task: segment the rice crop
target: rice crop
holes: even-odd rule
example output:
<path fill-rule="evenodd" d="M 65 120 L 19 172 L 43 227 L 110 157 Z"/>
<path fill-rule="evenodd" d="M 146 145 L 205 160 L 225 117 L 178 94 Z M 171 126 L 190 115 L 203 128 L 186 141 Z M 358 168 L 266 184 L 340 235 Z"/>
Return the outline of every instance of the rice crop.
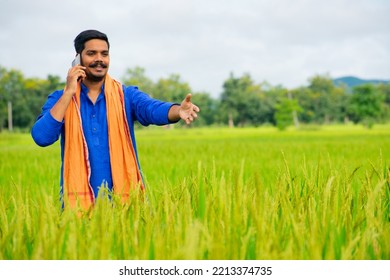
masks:
<path fill-rule="evenodd" d="M 0 133 L 0 259 L 12 260 L 17 259 L 72 259 L 183 260 L 202 260 L 219 259 L 223 260 L 260 259 L 278 260 L 343 259 L 351 260 L 362 259 L 390 259 L 390 126 L 378 125 L 369 130 L 359 126 L 333 126 L 280 132 L 273 128 L 189 128 L 185 129 L 153 127 L 136 131 L 139 156 L 146 185 L 146 192 L 134 191 L 129 202 L 123 206 L 115 196 L 110 200 L 104 188 L 92 212 L 80 216 L 77 211 L 62 210 L 59 201 L 60 143 L 44 148 L 36 146 L 28 133 Z"/>

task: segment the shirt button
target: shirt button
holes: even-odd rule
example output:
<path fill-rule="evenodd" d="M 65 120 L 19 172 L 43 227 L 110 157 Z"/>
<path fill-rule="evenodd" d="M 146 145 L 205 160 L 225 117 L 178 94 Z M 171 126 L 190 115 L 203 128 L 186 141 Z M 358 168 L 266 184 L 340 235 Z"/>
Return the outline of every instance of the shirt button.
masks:
<path fill-rule="evenodd" d="M 93 114 L 92 117 L 95 118 L 95 114 Z"/>
<path fill-rule="evenodd" d="M 96 128 L 93 128 L 93 131 L 96 131 Z"/>

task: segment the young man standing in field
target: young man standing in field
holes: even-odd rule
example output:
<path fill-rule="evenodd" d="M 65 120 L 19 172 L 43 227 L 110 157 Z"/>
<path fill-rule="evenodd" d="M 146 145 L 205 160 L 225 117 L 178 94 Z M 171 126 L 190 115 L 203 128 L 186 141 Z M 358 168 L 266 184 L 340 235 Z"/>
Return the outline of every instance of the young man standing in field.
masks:
<path fill-rule="evenodd" d="M 134 131 L 134 120 L 146 126 L 150 124 L 163 125 L 177 122 L 182 118 L 188 125 L 197 118 L 198 107 L 191 102 L 191 94 L 188 94 L 181 104 L 175 104 L 154 99 L 132 86 L 125 87 L 108 75 L 108 70 L 110 61 L 109 50 L 109 41 L 105 34 L 95 30 L 87 30 L 80 33 L 75 39 L 76 58 L 80 59 L 68 72 L 65 89 L 53 92 L 48 98 L 32 129 L 31 133 L 34 140 L 39 146 L 47 146 L 56 142 L 61 134 L 61 155 L 62 159 L 61 176 L 61 195 L 66 195 L 65 206 L 76 207 L 79 202 L 80 207 L 87 210 L 93 205 L 101 186 L 106 186 L 112 193 L 119 195 L 124 203 L 128 199 L 131 189 L 144 187 L 138 159 Z"/>

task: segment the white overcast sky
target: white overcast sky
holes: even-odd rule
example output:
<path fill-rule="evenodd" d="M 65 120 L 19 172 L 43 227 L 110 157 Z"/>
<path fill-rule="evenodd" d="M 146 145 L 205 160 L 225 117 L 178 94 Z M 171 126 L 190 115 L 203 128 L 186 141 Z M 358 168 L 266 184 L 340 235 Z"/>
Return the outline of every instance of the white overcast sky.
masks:
<path fill-rule="evenodd" d="M 181 0 L 98 0 L 92 1 L 70 0 L 0 0 L 0 67 L 20 69 L 26 77 L 46 78 L 48 74 L 58 75 L 64 80 L 75 53 L 72 40 L 82 31 L 88 29 L 97 29 L 107 34 L 111 45 L 111 56 L 110 75 L 121 80 L 126 69 L 138 66 L 145 68 L 147 76 L 154 80 L 174 74 L 180 74 L 183 81 L 188 82 L 194 92 L 205 91 L 216 97 L 221 93 L 223 83 L 232 72 L 236 77 L 248 72 L 257 83 L 265 81 L 271 84 L 292 88 L 307 84 L 308 78 L 318 74 L 327 74 L 333 77 L 352 75 L 362 78 L 390 79 L 390 0 Z"/>

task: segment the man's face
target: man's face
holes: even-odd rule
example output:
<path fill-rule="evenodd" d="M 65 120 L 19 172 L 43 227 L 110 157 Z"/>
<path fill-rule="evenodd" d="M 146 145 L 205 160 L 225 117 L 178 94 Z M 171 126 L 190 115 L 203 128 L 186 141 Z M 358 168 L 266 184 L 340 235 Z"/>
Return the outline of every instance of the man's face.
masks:
<path fill-rule="evenodd" d="M 108 71 L 109 63 L 110 62 L 108 45 L 106 41 L 98 39 L 93 39 L 88 41 L 84 45 L 84 49 L 81 54 L 81 61 L 82 65 L 86 67 L 86 71 L 87 79 L 93 81 L 103 81 Z"/>

